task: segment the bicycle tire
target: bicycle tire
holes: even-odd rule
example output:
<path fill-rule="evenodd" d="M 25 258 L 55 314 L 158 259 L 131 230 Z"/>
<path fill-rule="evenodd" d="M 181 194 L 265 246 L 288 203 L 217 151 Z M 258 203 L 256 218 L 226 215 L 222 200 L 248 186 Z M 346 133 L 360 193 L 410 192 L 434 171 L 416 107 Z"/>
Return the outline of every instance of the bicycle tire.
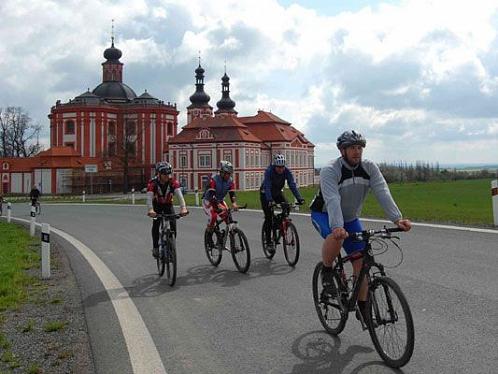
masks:
<path fill-rule="evenodd" d="M 165 270 L 165 265 L 164 250 L 163 250 L 160 245 L 159 252 L 159 254 L 156 260 L 158 272 L 158 274 L 161 278 L 164 274 Z"/>
<path fill-rule="evenodd" d="M 176 242 L 174 238 L 170 237 L 167 241 L 167 245 L 169 249 L 166 251 L 167 255 L 165 260 L 166 268 L 166 273 L 169 286 L 173 287 L 176 282 L 177 270 Z"/>
<path fill-rule="evenodd" d="M 266 258 L 271 260 L 275 255 L 276 251 L 276 244 L 273 251 L 270 251 L 266 243 L 267 243 L 266 236 L 265 223 L 267 224 L 269 224 L 265 221 L 262 226 L 261 233 L 261 237 L 263 252 Z M 272 237 L 272 241 L 275 245 L 275 243 Z"/>
<path fill-rule="evenodd" d="M 210 231 L 206 228 L 204 238 L 204 242 L 205 252 L 208 259 L 211 264 L 216 267 L 220 264 L 222 257 L 222 251 L 218 248 L 216 248 L 216 244 L 215 246 L 213 239 L 213 235 L 215 235 L 215 231 Z"/>
<path fill-rule="evenodd" d="M 411 358 L 414 348 L 414 342 L 415 338 L 413 320 L 408 302 L 401 289 L 395 281 L 387 277 L 380 277 L 373 280 L 369 289 L 369 296 L 367 302 L 368 318 L 370 319 L 367 324 L 373 344 L 378 353 L 388 366 L 395 368 L 399 368 L 407 364 Z M 406 334 L 406 342 L 403 347 L 399 350 L 400 354 L 396 357 L 387 350 L 395 345 L 390 340 L 390 338 L 397 339 L 403 338 Z M 402 320 L 404 316 L 406 330 L 405 334 L 397 332 L 391 333 L 396 325 L 402 325 Z M 385 310 L 388 318 L 384 318 L 382 314 Z M 394 296 L 398 299 L 399 304 L 395 303 Z M 387 347 L 385 343 L 385 338 L 389 339 Z M 402 317 L 400 313 L 404 313 Z"/>
<path fill-rule="evenodd" d="M 316 311 L 319 319 L 322 325 L 327 332 L 333 335 L 338 335 L 344 330 L 348 317 L 348 312 L 342 308 L 337 299 L 324 298 L 322 294 L 323 288 L 321 278 L 321 274 L 323 266 L 323 262 L 319 262 L 316 266 L 313 274 L 312 283 L 313 298 Z M 336 288 L 339 289 L 340 279 L 338 274 L 334 271 L 334 280 L 336 283 Z M 335 318 L 329 318 L 329 312 L 334 313 Z"/>
<path fill-rule="evenodd" d="M 297 230 L 295 226 L 292 222 L 288 222 L 286 231 L 282 237 L 282 240 L 285 258 L 290 267 L 294 267 L 297 263 L 299 259 L 300 251 L 300 245 L 299 238 Z M 290 249 L 290 244 L 294 243 L 294 253 L 293 255 Z M 289 233 L 292 233 L 292 240 L 288 241 L 288 237 Z"/>
<path fill-rule="evenodd" d="M 245 235 L 241 229 L 235 228 L 230 234 L 230 250 L 234 263 L 237 268 L 239 272 L 243 273 L 247 272 L 250 266 L 250 251 L 248 241 Z M 242 261 L 245 260 L 245 263 Z"/>

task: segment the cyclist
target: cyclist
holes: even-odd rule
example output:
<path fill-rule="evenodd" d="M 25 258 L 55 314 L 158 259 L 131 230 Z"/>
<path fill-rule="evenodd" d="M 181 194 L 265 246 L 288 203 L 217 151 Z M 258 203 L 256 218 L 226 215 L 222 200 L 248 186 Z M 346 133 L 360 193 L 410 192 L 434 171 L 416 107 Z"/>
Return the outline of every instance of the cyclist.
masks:
<path fill-rule="evenodd" d="M 38 188 L 36 184 L 35 184 L 30 192 L 29 196 L 31 200 L 31 204 L 34 208 L 35 207 L 37 202 L 41 195 L 41 193 Z"/>
<path fill-rule="evenodd" d="M 172 166 L 167 162 L 159 162 L 156 166 L 157 175 L 150 180 L 147 187 L 147 200 L 148 216 L 154 218 L 156 217 L 158 213 L 165 214 L 174 214 L 173 201 L 173 195 L 176 196 L 180 204 L 180 215 L 184 215 L 188 214 L 185 201 L 181 191 L 179 182 L 172 177 L 173 171 Z M 160 220 L 153 220 L 152 233 L 153 248 L 152 253 L 156 259 L 159 254 L 159 238 Z M 176 220 L 171 220 L 171 228 L 176 236 Z"/>
<path fill-rule="evenodd" d="M 228 207 L 224 199 L 227 193 L 229 194 L 233 209 L 237 211 L 238 207 L 236 201 L 235 186 L 231 177 L 233 173 L 233 167 L 230 161 L 220 161 L 219 174 L 213 175 L 208 182 L 202 198 L 202 203 L 204 211 L 208 217 L 208 222 L 207 227 L 209 230 L 213 230 L 219 213 L 223 217 L 226 213 Z"/>
<path fill-rule="evenodd" d="M 333 160 L 320 171 L 320 188 L 310 207 L 312 223 L 324 239 L 322 247 L 322 257 L 323 263 L 322 280 L 325 291 L 334 298 L 337 294 L 333 281 L 332 269 L 333 263 L 342 246 L 348 254 L 363 250 L 365 246 L 365 242 L 353 242 L 348 236 L 348 232 L 357 232 L 362 231 L 363 227 L 359 219 L 363 203 L 370 187 L 383 209 L 386 215 L 392 222 L 405 231 L 409 231 L 411 227 L 410 219 L 402 219 L 402 215 L 392 197 L 388 186 L 377 165 L 368 160 L 362 160 L 362 154 L 366 144 L 366 140 L 360 133 L 353 131 L 346 131 L 338 137 L 336 144 L 342 156 Z M 366 278 L 361 286 L 358 298 L 358 307 L 364 321 L 369 321 L 366 317 L 367 283 Z M 362 264 L 362 258 L 352 262 L 354 277 L 359 274 Z"/>
<path fill-rule="evenodd" d="M 264 225 L 266 233 L 267 247 L 270 252 L 274 250 L 271 235 L 272 212 L 271 207 L 276 203 L 288 202 L 282 192 L 286 180 L 289 187 L 299 204 L 305 203 L 297 187 L 292 173 L 290 169 L 286 167 L 286 162 L 285 155 L 281 154 L 276 154 L 273 159 L 273 163 L 266 169 L 263 182 L 260 188 L 260 200 L 265 218 Z"/>

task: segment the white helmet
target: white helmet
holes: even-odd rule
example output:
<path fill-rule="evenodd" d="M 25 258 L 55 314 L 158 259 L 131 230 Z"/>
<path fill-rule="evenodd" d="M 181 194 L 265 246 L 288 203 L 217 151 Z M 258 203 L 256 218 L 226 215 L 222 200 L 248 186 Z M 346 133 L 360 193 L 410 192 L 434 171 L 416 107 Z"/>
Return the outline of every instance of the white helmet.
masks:
<path fill-rule="evenodd" d="M 281 154 L 276 154 L 273 159 L 273 165 L 276 166 L 285 166 L 286 164 L 286 162 L 285 155 Z"/>

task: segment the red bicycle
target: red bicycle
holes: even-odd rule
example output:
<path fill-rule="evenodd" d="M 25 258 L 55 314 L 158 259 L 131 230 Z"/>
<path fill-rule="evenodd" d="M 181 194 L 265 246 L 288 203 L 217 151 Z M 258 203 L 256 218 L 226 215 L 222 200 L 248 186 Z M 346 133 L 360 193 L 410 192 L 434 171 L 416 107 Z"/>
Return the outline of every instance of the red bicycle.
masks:
<path fill-rule="evenodd" d="M 300 246 L 298 233 L 296 228 L 289 217 L 291 209 L 293 209 L 297 204 L 283 203 L 272 205 L 272 219 L 270 223 L 271 227 L 271 241 L 267 241 L 266 230 L 267 232 L 266 220 L 261 231 L 261 236 L 263 251 L 265 255 L 268 259 L 272 259 L 276 253 L 276 249 L 282 238 L 282 243 L 285 257 L 288 264 L 293 267 L 297 264 L 300 252 Z M 281 212 L 276 215 L 274 211 L 275 208 L 280 208 Z M 267 245 L 271 242 L 271 246 Z"/>

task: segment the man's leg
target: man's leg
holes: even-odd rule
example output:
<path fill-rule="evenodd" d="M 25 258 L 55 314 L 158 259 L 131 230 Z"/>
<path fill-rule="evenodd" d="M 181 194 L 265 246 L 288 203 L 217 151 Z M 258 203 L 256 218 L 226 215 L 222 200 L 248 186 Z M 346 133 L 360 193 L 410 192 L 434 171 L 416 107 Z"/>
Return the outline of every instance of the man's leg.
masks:
<path fill-rule="evenodd" d="M 270 207 L 268 206 L 268 202 L 264 194 L 260 192 L 260 199 L 262 210 L 263 210 L 265 219 L 264 220 L 264 226 L 265 230 L 266 242 L 267 246 L 271 246 L 272 244 L 272 238 L 271 234 L 272 228 L 272 211 Z"/>
<path fill-rule="evenodd" d="M 176 219 L 174 219 L 170 221 L 170 227 L 174 234 L 175 239 L 176 238 L 177 230 L 177 226 Z M 164 213 L 167 214 L 175 214 L 175 211 L 173 205 L 169 205 L 164 209 Z"/>
<path fill-rule="evenodd" d="M 152 227 L 152 231 L 153 251 L 153 255 L 156 259 L 157 258 L 159 253 L 159 236 L 160 220 L 158 219 L 154 219 L 153 222 Z"/>

